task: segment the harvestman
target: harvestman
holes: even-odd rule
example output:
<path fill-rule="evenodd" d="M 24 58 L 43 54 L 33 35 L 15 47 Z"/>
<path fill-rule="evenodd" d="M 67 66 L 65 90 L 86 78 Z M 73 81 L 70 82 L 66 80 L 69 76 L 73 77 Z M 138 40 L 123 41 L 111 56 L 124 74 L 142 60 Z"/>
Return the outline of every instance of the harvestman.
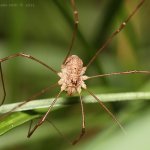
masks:
<path fill-rule="evenodd" d="M 75 4 L 75 0 L 71 0 L 71 5 L 73 10 L 74 18 L 74 29 L 69 49 L 67 54 L 61 66 L 61 71 L 57 71 L 48 65 L 32 56 L 27 54 L 22 53 L 18 53 L 4 58 L 0 59 L 0 71 L 2 82 L 2 83 L 4 94 L 1 105 L 5 102 L 6 93 L 3 76 L 2 69 L 2 62 L 3 62 L 12 58 L 19 57 L 24 57 L 33 60 L 47 68 L 59 77 L 60 77 L 59 81 L 51 86 L 44 89 L 34 95 L 27 100 L 11 110 L 10 112 L 14 111 L 16 108 L 20 107 L 30 101 L 34 99 L 52 89 L 57 86 L 61 86 L 60 92 L 58 93 L 56 97 L 52 102 L 47 112 L 41 118 L 35 126 L 31 129 L 31 123 L 27 137 L 30 137 L 39 126 L 43 124 L 43 123 L 46 119 L 47 116 L 56 102 L 61 93 L 64 91 L 70 96 L 77 92 L 79 94 L 82 116 L 82 129 L 80 134 L 72 143 L 72 144 L 76 144 L 83 136 L 85 133 L 85 118 L 83 104 L 81 93 L 82 89 L 86 90 L 89 94 L 95 98 L 102 107 L 112 118 L 119 126 L 124 133 L 125 131 L 124 129 L 118 120 L 116 118 L 101 101 L 97 96 L 96 96 L 86 87 L 85 80 L 101 77 L 115 75 L 136 74 L 150 74 L 150 71 L 139 71 L 135 70 L 123 72 L 117 72 L 92 76 L 88 76 L 84 75 L 88 67 L 89 67 L 99 54 L 103 50 L 107 47 L 112 40 L 126 25 L 130 19 L 137 11 L 142 5 L 143 4 L 145 0 L 141 0 L 139 3 L 127 18 L 119 27 L 116 31 L 112 33 L 112 34 L 104 43 L 101 48 L 97 50 L 96 54 L 91 58 L 88 64 L 84 67 L 83 68 L 83 63 L 81 59 L 76 55 L 70 55 L 76 35 L 79 21 L 78 16 L 78 12 Z"/>

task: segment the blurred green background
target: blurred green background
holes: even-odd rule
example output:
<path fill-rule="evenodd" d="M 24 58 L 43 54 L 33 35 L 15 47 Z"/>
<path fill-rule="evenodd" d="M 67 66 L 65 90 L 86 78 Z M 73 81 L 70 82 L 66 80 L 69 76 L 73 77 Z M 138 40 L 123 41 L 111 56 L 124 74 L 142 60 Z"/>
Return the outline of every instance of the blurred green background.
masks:
<path fill-rule="evenodd" d="M 60 66 L 67 52 L 71 39 L 73 28 L 73 18 L 71 6 L 69 0 L 15 0 L 10 1 L 0 1 L 0 59 L 15 53 L 22 52 L 29 54 L 41 60 L 57 70 L 60 70 Z M 26 138 L 28 128 L 28 124 L 17 128 L 0 137 L 0 148 L 8 150 L 25 149 L 75 149 L 114 149 L 123 149 L 124 146 L 133 145 L 129 149 L 141 149 L 144 145 L 149 144 L 147 140 L 150 134 L 148 136 L 150 121 L 148 117 L 149 111 L 149 102 L 135 102 L 117 102 L 108 104 L 109 108 L 115 113 L 117 113 L 118 118 L 127 129 L 129 134 L 125 137 L 120 133 L 119 129 L 114 128 L 114 122 L 95 104 L 85 105 L 87 132 L 86 136 L 77 146 L 73 147 L 69 144 L 57 133 L 53 127 L 46 123 L 39 128 L 30 139 Z M 150 32 L 149 28 L 150 24 L 149 17 L 150 9 L 150 2 L 146 1 L 145 3 L 131 20 L 126 27 L 99 56 L 93 64 L 88 68 L 87 75 L 92 75 L 131 70 L 150 70 L 150 64 L 149 62 L 150 52 L 149 48 L 150 44 Z M 76 0 L 76 4 L 79 14 L 79 27 L 72 54 L 76 54 L 81 57 L 86 65 L 89 60 L 95 53 L 105 40 L 120 24 L 138 4 L 138 0 L 131 1 L 127 0 L 90 0 L 82 1 Z M 58 80 L 57 76 L 42 66 L 30 60 L 23 58 L 15 58 L 3 63 L 4 80 L 6 85 L 7 95 L 5 103 L 11 103 L 25 100 L 33 94 L 54 83 Z M 95 94 L 121 92 L 144 91 L 150 91 L 150 79 L 148 75 L 121 75 L 123 76 L 110 77 L 98 79 L 94 79 L 87 82 L 88 86 Z M 54 123 L 71 141 L 79 133 L 81 121 L 80 105 L 75 105 L 70 108 L 58 110 L 53 116 Z M 53 97 L 58 93 L 59 89 L 54 90 L 50 93 L 38 98 L 46 98 Z M 144 150 L 150 147 L 146 146 Z M 134 147 L 136 142 L 136 147 Z M 137 145 L 141 143 L 142 145 Z"/>

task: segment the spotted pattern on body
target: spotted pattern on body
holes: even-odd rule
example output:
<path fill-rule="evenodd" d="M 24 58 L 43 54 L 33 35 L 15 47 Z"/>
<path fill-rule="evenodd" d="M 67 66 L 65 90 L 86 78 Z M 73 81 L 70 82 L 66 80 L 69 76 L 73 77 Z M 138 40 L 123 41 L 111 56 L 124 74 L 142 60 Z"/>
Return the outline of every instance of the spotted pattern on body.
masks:
<path fill-rule="evenodd" d="M 76 55 L 72 55 L 70 56 L 69 56 L 65 62 L 61 67 L 61 72 L 58 73 L 58 75 L 60 78 L 60 80 L 58 82 L 59 85 L 61 85 L 61 91 L 66 91 L 68 95 L 72 95 L 77 92 L 80 93 L 81 93 L 82 88 L 85 89 L 86 89 L 86 85 L 84 81 L 85 80 L 86 80 L 89 78 L 85 75 L 84 74 L 86 70 L 86 67 L 83 67 L 83 63 L 81 59 Z"/>

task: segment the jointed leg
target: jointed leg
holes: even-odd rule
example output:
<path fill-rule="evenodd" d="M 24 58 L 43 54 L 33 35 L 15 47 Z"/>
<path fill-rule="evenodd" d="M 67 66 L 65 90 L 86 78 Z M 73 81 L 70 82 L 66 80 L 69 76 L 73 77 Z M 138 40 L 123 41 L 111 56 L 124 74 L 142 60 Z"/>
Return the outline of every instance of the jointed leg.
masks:
<path fill-rule="evenodd" d="M 50 123 L 53 127 L 58 133 L 58 134 L 64 138 L 67 142 L 71 144 L 71 141 L 61 132 L 51 120 L 47 118 L 46 121 L 48 121 L 48 123 Z"/>
<path fill-rule="evenodd" d="M 56 74 L 57 74 L 57 71 L 55 70 L 54 69 L 43 62 L 32 56 L 24 53 L 18 53 L 11 55 L 7 57 L 0 59 L 0 63 L 10 59 L 12 58 L 19 57 L 24 57 L 35 61 L 39 63 L 50 70 Z"/>
<path fill-rule="evenodd" d="M 137 11 L 142 5 L 143 4 L 145 0 L 141 0 L 140 2 L 136 7 L 127 18 L 119 27 L 116 31 L 114 31 L 111 35 L 104 43 L 101 47 L 101 48 L 97 50 L 96 54 L 94 55 L 86 66 L 88 68 L 90 65 L 96 58 L 99 54 L 101 52 L 107 47 L 115 36 L 123 29 L 124 29 L 124 28 L 131 18 Z"/>
<path fill-rule="evenodd" d="M 123 132 L 124 133 L 126 134 L 126 132 L 122 125 L 121 124 L 113 114 L 114 113 L 110 112 L 108 108 L 101 102 L 99 98 L 95 96 L 92 92 L 87 89 L 86 90 L 89 94 L 95 98 L 95 100 L 99 101 L 98 102 L 102 107 L 112 118 L 119 126 Z"/>
<path fill-rule="evenodd" d="M 73 9 L 74 19 L 74 29 L 71 41 L 68 52 L 63 62 L 63 64 L 64 64 L 66 60 L 69 56 L 71 52 L 75 39 L 77 31 L 79 20 L 78 16 L 78 12 L 75 4 L 75 0 L 71 0 L 71 4 Z"/>
<path fill-rule="evenodd" d="M 27 54 L 21 53 L 17 53 L 12 55 L 11 55 L 7 57 L 0 59 L 0 72 L 2 84 L 3 92 L 4 93 L 1 104 L 0 105 L 0 106 L 4 103 L 6 95 L 6 93 L 4 81 L 2 69 L 2 64 L 1 63 L 10 59 L 17 57 L 24 57 L 29 59 L 34 60 L 34 61 L 39 63 L 50 70 L 56 74 L 57 74 L 57 71 L 55 70 L 54 69 L 43 62 L 32 56 Z"/>
<path fill-rule="evenodd" d="M 17 106 L 13 108 L 13 109 L 1 116 L 0 115 L 0 119 L 1 119 L 7 116 L 13 112 L 15 110 L 20 107 L 24 105 L 28 102 L 34 99 L 47 92 L 53 89 L 57 86 L 59 85 L 56 83 L 51 86 L 47 87 L 43 89 L 39 92 L 35 94 L 29 98 L 28 99 Z"/>
<path fill-rule="evenodd" d="M 58 132 L 58 134 L 64 138 L 67 142 L 71 144 L 71 141 L 62 133 L 50 119 L 46 118 L 46 121 L 52 125 L 54 129 Z M 30 132 L 32 127 L 33 121 L 34 120 L 31 120 L 29 125 L 28 136 Z"/>
<path fill-rule="evenodd" d="M 80 93 L 79 95 L 80 97 L 80 102 L 82 114 L 82 127 L 81 132 L 78 138 L 71 143 L 74 145 L 78 142 L 79 142 L 82 137 L 84 136 L 85 132 L 85 119 L 84 110 L 82 98 Z"/>
<path fill-rule="evenodd" d="M 140 71 L 136 70 L 132 70 L 130 71 L 120 72 L 116 72 L 104 74 L 97 75 L 89 77 L 88 78 L 87 80 L 90 79 L 94 78 L 103 77 L 115 75 L 121 75 L 134 74 L 150 74 L 150 71 Z"/>
<path fill-rule="evenodd" d="M 46 113 L 38 122 L 33 128 L 32 130 L 31 128 L 31 124 L 29 130 L 27 137 L 29 138 L 40 125 L 42 125 L 46 118 L 50 112 L 52 108 L 56 102 L 62 91 L 60 91 L 58 95 L 56 97 L 52 102 L 47 112 Z"/>
<path fill-rule="evenodd" d="M 6 91 L 4 81 L 2 69 L 2 65 L 0 61 L 0 71 L 2 84 L 3 94 L 2 102 L 1 102 L 0 106 L 4 103 L 6 96 Z"/>

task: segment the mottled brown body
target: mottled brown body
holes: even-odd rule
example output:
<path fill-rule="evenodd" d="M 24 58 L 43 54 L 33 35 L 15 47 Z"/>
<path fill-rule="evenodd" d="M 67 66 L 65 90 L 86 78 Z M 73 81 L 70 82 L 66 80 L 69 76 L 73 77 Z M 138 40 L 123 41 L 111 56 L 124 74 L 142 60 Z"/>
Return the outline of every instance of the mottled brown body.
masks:
<path fill-rule="evenodd" d="M 86 89 L 86 84 L 84 82 L 88 77 L 84 75 L 85 71 L 86 71 L 86 67 L 83 67 L 83 63 L 81 59 L 76 55 L 73 55 L 69 56 L 65 62 L 61 67 L 61 72 L 58 73 L 58 74 L 60 78 L 60 80 L 58 82 L 59 85 L 61 85 L 61 91 L 65 91 L 69 94 L 67 95 L 71 95 L 77 92 L 80 93 L 82 88 Z"/>

